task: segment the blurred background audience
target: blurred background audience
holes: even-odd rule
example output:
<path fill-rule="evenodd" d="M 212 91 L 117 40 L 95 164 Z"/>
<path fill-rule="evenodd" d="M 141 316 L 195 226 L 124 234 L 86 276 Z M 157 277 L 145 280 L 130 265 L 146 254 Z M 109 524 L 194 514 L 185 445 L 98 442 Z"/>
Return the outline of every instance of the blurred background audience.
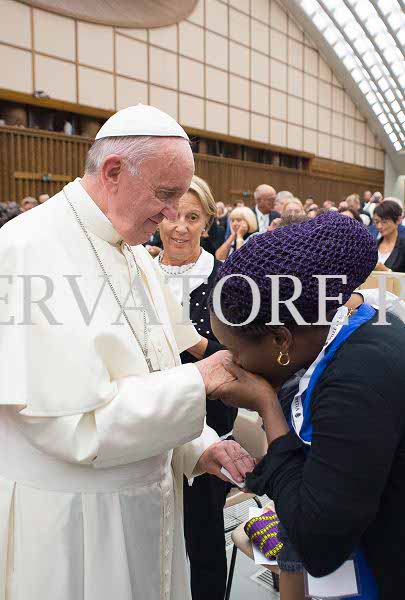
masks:
<path fill-rule="evenodd" d="M 217 260 L 224 261 L 233 252 L 238 249 L 244 244 L 251 234 L 257 231 L 258 227 L 255 213 L 249 207 L 240 207 L 233 210 L 230 215 L 230 231 L 229 235 L 225 241 L 217 250 L 215 254 Z"/>

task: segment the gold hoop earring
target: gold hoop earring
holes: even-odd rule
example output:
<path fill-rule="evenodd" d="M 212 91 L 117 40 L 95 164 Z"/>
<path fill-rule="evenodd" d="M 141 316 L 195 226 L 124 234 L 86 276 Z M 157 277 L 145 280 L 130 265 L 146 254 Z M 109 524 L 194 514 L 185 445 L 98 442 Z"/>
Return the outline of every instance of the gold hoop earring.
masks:
<path fill-rule="evenodd" d="M 278 364 L 284 367 L 285 366 L 289 365 L 290 361 L 290 358 L 288 352 L 285 353 L 281 352 L 280 353 L 277 359 Z"/>

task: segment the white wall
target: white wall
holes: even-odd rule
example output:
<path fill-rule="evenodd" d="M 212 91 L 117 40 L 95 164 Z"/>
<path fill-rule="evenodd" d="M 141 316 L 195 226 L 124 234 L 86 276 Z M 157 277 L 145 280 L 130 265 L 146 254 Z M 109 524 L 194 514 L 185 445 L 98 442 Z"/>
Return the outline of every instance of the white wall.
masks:
<path fill-rule="evenodd" d="M 384 153 L 363 117 L 310 40 L 276 0 L 200 0 L 193 14 L 178 25 L 152 30 L 119 29 L 85 23 L 32 8 L 12 0 L 0 0 L 0 63 L 8 67 L 0 69 L 0 88 L 29 93 L 41 89 L 53 98 L 113 110 L 140 102 L 153 104 L 167 111 L 186 126 L 313 153 L 319 156 L 378 169 L 384 169 Z"/>
<path fill-rule="evenodd" d="M 395 197 L 401 200 L 404 205 L 405 203 L 405 175 L 398 172 L 386 153 L 385 160 L 385 179 L 384 196 L 389 197 Z"/>

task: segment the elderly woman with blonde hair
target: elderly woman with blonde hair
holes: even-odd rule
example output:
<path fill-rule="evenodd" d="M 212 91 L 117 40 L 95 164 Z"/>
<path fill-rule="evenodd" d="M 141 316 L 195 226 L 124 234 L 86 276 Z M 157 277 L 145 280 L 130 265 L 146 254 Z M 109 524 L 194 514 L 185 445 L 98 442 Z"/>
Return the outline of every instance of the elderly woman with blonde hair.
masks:
<path fill-rule="evenodd" d="M 241 247 L 252 233 L 257 232 L 257 221 L 254 213 L 249 207 L 237 207 L 229 214 L 231 232 L 228 238 L 218 249 L 215 255 L 218 260 L 223 261 L 233 252 Z"/>

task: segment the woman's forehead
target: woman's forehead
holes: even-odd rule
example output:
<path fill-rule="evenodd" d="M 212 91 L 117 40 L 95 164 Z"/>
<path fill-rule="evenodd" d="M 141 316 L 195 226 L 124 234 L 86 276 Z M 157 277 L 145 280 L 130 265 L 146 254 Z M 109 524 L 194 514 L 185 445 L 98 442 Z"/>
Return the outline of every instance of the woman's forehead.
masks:
<path fill-rule="evenodd" d="M 202 207 L 201 202 L 196 196 L 196 195 L 190 192 L 188 192 L 182 196 L 179 203 L 179 209 L 184 211 L 193 210 L 200 212 L 204 209 Z"/>

